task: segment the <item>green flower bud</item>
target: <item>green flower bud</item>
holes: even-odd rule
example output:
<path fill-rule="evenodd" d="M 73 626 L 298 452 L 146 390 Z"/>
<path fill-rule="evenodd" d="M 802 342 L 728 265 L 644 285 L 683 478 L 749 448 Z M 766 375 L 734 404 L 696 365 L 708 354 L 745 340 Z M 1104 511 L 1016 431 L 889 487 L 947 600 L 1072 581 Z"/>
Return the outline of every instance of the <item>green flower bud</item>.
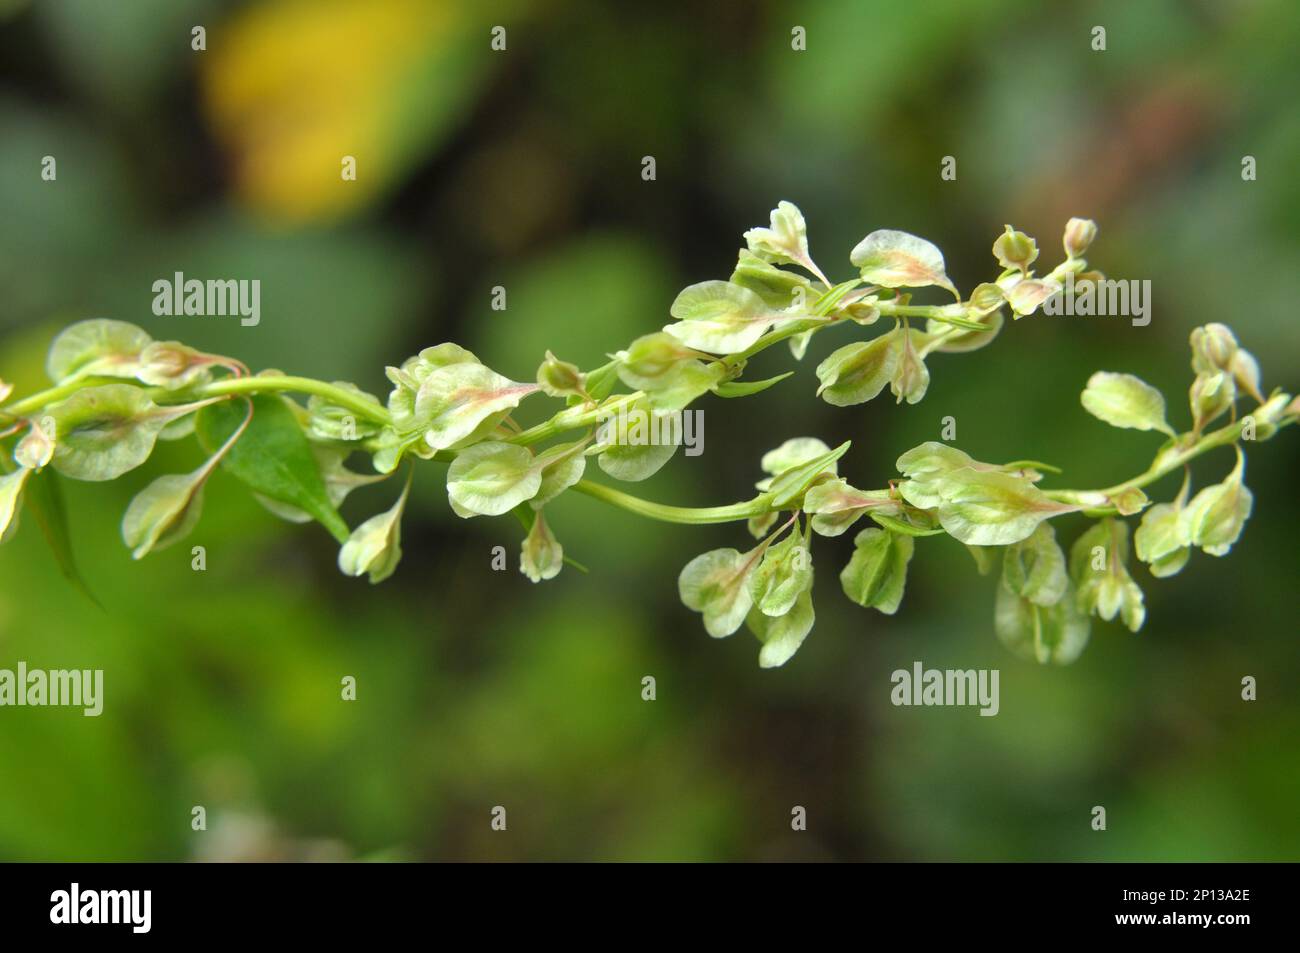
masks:
<path fill-rule="evenodd" d="M 1236 338 L 1228 327 L 1220 323 L 1212 323 L 1194 329 L 1191 333 L 1190 340 L 1192 351 L 1192 369 L 1198 373 L 1212 373 L 1219 370 L 1231 372 L 1231 359 L 1238 349 Z"/>
<path fill-rule="evenodd" d="M 55 448 L 54 434 L 47 431 L 45 422 L 33 420 L 28 431 L 14 449 L 14 458 L 20 467 L 38 471 L 48 465 L 53 456 Z M 51 430 L 54 430 L 52 417 L 48 422 Z"/>
<path fill-rule="evenodd" d="M 1253 504 L 1253 495 L 1243 482 L 1245 458 L 1238 447 L 1236 467 L 1223 482 L 1203 489 L 1195 495 L 1183 513 L 1183 532 L 1190 544 L 1201 547 L 1205 553 L 1215 556 L 1224 556 L 1238 539 L 1251 512 Z"/>
<path fill-rule="evenodd" d="M 1070 568 L 1080 611 L 1111 621 L 1118 613 L 1125 625 L 1134 633 L 1139 630 L 1145 618 L 1144 595 L 1127 571 L 1129 527 L 1123 521 L 1107 518 L 1094 525 L 1077 540 L 1071 550 Z"/>
<path fill-rule="evenodd" d="M 1247 418 L 1254 421 L 1254 439 L 1259 441 L 1268 440 L 1277 432 L 1281 423 L 1288 416 L 1288 404 L 1294 404 L 1290 395 L 1279 391 L 1274 394 Z"/>
<path fill-rule="evenodd" d="M 1189 390 L 1189 402 L 1194 423 L 1194 428 L 1197 433 L 1231 407 L 1236 397 L 1236 390 L 1232 376 L 1222 371 L 1198 373 Z"/>
<path fill-rule="evenodd" d="M 1072 259 L 1082 257 L 1095 239 L 1098 229 L 1096 223 L 1090 219 L 1072 218 L 1068 221 L 1063 238 L 1063 244 L 1067 256 Z"/>
<path fill-rule="evenodd" d="M 563 569 L 563 549 L 549 527 L 542 512 L 538 511 L 531 528 L 522 545 L 520 561 L 520 571 L 534 583 L 553 578 Z"/>
<path fill-rule="evenodd" d="M 584 376 L 576 365 L 559 360 L 548 350 L 537 372 L 537 382 L 544 392 L 551 397 L 564 398 L 573 395 L 581 397 L 583 393 Z"/>
<path fill-rule="evenodd" d="M 207 382 L 210 378 L 213 359 L 197 350 L 175 341 L 152 342 L 140 352 L 136 374 L 137 379 L 152 386 L 159 386 L 170 390 L 177 389 Z"/>
<path fill-rule="evenodd" d="M 1249 351 L 1239 348 L 1232 356 L 1229 362 L 1229 369 L 1240 388 L 1252 396 L 1262 404 L 1265 400 L 1260 389 L 1260 381 L 1261 375 L 1258 363 L 1254 357 Z"/>
<path fill-rule="evenodd" d="M 381 582 L 394 572 L 401 558 L 400 525 L 410 486 L 409 478 L 400 497 L 391 509 L 367 520 L 355 529 L 341 548 L 338 559 L 339 568 L 345 575 L 358 576 L 368 572 L 372 584 Z"/>
<path fill-rule="evenodd" d="M 992 252 L 1003 268 L 1014 268 L 1026 274 L 1038 255 L 1037 243 L 1025 233 L 1017 231 L 1008 224 L 1005 228 L 1005 232 L 994 242 Z"/>

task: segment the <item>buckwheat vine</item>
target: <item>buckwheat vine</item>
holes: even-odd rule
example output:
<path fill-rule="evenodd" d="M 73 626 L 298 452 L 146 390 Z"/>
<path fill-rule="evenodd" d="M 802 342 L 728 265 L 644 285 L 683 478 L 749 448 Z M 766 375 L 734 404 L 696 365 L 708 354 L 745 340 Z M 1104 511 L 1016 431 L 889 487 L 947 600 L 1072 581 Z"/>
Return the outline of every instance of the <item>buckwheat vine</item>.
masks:
<path fill-rule="evenodd" d="M 746 625 L 761 642 L 760 665 L 779 666 L 793 655 L 814 625 L 812 539 L 843 534 L 866 517 L 838 579 L 851 601 L 890 615 L 900 606 L 916 539 L 944 533 L 969 546 L 982 573 L 1002 558 L 993 627 L 1008 648 L 1040 662 L 1069 663 L 1087 642 L 1092 614 L 1139 630 L 1144 618 L 1143 594 L 1129 570 L 1130 548 L 1156 578 L 1181 571 L 1193 548 L 1222 557 L 1237 540 L 1252 508 L 1242 443 L 1268 439 L 1300 417 L 1300 401 L 1281 391 L 1263 394 L 1258 363 L 1221 323 L 1191 333 L 1190 428 L 1171 427 L 1162 394 L 1129 373 L 1097 372 L 1081 394 L 1084 410 L 1117 427 L 1155 432 L 1162 439 L 1148 469 L 1124 481 L 1098 489 L 1051 489 L 1038 486 L 1052 467 L 1030 460 L 986 464 L 947 444 L 929 441 L 904 453 L 884 487 L 860 490 L 837 471 L 848 442 L 833 449 L 813 437 L 797 437 L 762 455 L 755 495 L 728 505 L 698 508 L 660 504 L 584 477 L 590 457 L 615 481 L 642 481 L 664 466 L 678 449 L 681 431 L 662 426 L 671 438 L 654 444 L 645 435 L 706 394 L 738 399 L 774 386 L 794 372 L 755 382 L 744 375 L 750 358 L 783 341 L 798 360 L 815 334 L 883 327 L 883 332 L 847 343 L 816 366 L 817 395 L 834 406 L 860 405 L 888 388 L 899 404 L 920 402 L 929 386 L 929 356 L 978 350 L 998 336 L 1007 308 L 1016 319 L 1033 313 L 1071 279 L 1078 294 L 1104 280 L 1083 258 L 1097 231 L 1094 222 L 1072 218 L 1064 230 L 1064 261 L 1039 275 L 1035 240 L 1009 226 L 992 247 L 1002 271 L 964 297 L 948 278 L 939 248 L 904 231 L 872 231 L 849 254 L 857 276 L 834 283 L 810 257 L 803 216 L 793 204 L 781 201 L 767 226 L 748 230 L 731 277 L 684 288 L 669 309 L 674 321 L 585 372 L 547 352 L 532 382 L 510 381 L 452 342 L 431 347 L 385 371 L 393 386 L 385 402 L 347 382 L 329 382 L 268 371 L 254 375 L 237 360 L 151 337 L 137 326 L 105 318 L 74 323 L 55 338 L 46 363 L 53 387 L 17 400 L 0 381 L 0 435 L 6 450 L 0 484 L 0 534 L 9 535 L 24 500 L 69 567 L 56 485 L 41 474 L 49 467 L 74 480 L 114 480 L 146 462 L 157 441 L 194 437 L 207 457 L 192 473 L 160 476 L 134 496 L 122 521 L 122 537 L 137 559 L 182 539 L 199 520 L 204 485 L 218 466 L 245 484 L 268 509 L 289 521 L 317 521 L 338 539 L 340 570 L 378 583 L 393 573 L 401 557 L 400 524 L 414 471 L 425 462 L 444 465 L 449 504 L 460 517 L 516 515 L 525 528 L 520 568 L 534 583 L 559 574 L 566 557 L 546 517 L 546 504 L 571 490 L 651 519 L 687 524 L 744 522 L 756 545 L 708 551 L 689 562 L 677 579 L 681 599 L 717 638 Z M 391 508 L 349 529 L 337 508 L 354 488 L 395 475 L 403 486 Z M 1193 492 L 1186 464 L 1211 450 L 1230 447 L 1236 460 L 1223 480 Z M 549 420 L 524 430 L 510 413 L 529 397 L 558 403 Z M 1072 512 L 1091 520 L 1065 556 L 1050 520 Z M 1174 499 L 1153 505 L 1144 489 L 1177 470 L 1186 474 Z M 913 304 L 911 290 L 931 286 L 952 294 L 952 303 Z M 358 473 L 346 465 L 356 455 L 368 456 L 373 473 Z M 1257 406 L 1239 417 L 1236 403 L 1247 398 Z M 1141 514 L 1135 533 L 1126 519 Z"/>

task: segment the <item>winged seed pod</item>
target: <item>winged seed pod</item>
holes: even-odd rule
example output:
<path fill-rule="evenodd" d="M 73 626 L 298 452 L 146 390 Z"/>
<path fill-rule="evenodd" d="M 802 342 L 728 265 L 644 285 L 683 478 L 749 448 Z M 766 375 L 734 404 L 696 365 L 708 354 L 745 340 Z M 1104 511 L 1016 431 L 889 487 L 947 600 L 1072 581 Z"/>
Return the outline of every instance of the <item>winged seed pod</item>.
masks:
<path fill-rule="evenodd" d="M 679 596 L 715 638 L 747 626 L 759 643 L 759 666 L 778 667 L 791 661 L 815 625 L 813 548 L 854 528 L 852 553 L 839 569 L 840 588 L 852 602 L 888 615 L 900 609 L 910 564 L 929 536 L 947 535 L 967 546 L 981 574 L 996 575 L 991 632 L 1015 655 L 1042 664 L 1068 664 L 1087 644 L 1093 614 L 1137 630 L 1145 617 L 1144 595 L 1127 565 L 1129 542 L 1154 579 L 1180 572 L 1194 547 L 1221 557 L 1238 541 L 1255 502 L 1244 484 L 1245 449 L 1300 421 L 1300 403 L 1280 388 L 1265 396 L 1259 363 L 1226 325 L 1215 323 L 1193 330 L 1188 430 L 1171 423 L 1163 394 L 1130 373 L 1103 371 L 1090 376 L 1079 400 L 1087 412 L 1113 426 L 1163 434 L 1148 466 L 1126 480 L 1096 489 L 1051 487 L 1057 468 L 1030 460 L 988 464 L 946 442 L 924 442 L 897 457 L 898 478 L 848 478 L 850 444 L 797 436 L 763 455 L 757 487 L 732 504 L 697 507 L 660 504 L 606 484 L 646 480 L 670 462 L 685 439 L 679 413 L 701 400 L 746 398 L 769 390 L 795 372 L 746 376 L 774 344 L 801 360 L 816 334 L 841 334 L 814 370 L 818 397 L 836 408 L 861 404 L 889 389 L 897 403 L 915 404 L 932 391 L 931 358 L 985 349 L 1014 318 L 1034 314 L 1071 280 L 1086 287 L 1103 276 L 1083 258 L 1098 235 L 1095 222 L 1072 217 L 1063 230 L 1065 260 L 1047 269 L 1032 238 L 1008 225 L 992 244 L 1001 268 L 962 297 L 936 244 L 900 230 L 872 230 L 848 255 L 855 271 L 836 282 L 810 257 L 806 219 L 793 203 L 779 202 L 766 226 L 748 230 L 728 280 L 698 280 L 670 302 L 671 324 L 642 335 L 597 367 L 585 370 L 545 350 L 522 383 L 486 367 L 474 353 L 450 341 L 423 350 L 385 371 L 392 388 L 383 402 L 349 382 L 249 372 L 239 360 L 152 338 L 133 324 L 105 319 L 76 322 L 55 337 L 45 365 L 54 387 L 18 398 L 0 381 L 0 540 L 13 534 L 23 492 L 67 569 L 67 548 L 49 508 L 57 477 L 109 481 L 145 463 L 158 439 L 196 439 L 208 461 L 193 473 L 155 477 L 128 506 L 121 531 L 138 558 L 180 538 L 199 515 L 206 478 L 219 467 L 278 517 L 321 524 L 339 543 L 339 570 L 379 582 L 400 560 L 400 521 L 416 468 L 446 466 L 447 505 L 461 518 L 515 514 L 528 528 L 520 550 L 520 571 L 533 582 L 554 577 L 567 559 L 543 512 L 570 490 L 645 518 L 684 524 L 744 523 L 748 549 L 716 548 L 689 561 L 678 577 Z M 351 529 L 337 509 L 355 488 L 387 479 L 408 459 L 411 475 L 394 506 Z M 1230 444 L 1237 464 L 1220 483 L 1152 501 L 1163 478 Z M 772 430 L 783 414 L 731 418 L 739 434 Z M 1056 539 L 1077 513 L 1091 521 L 1066 553 Z M 514 419 L 515 409 L 532 395 L 546 410 L 527 428 Z M 863 424 L 852 412 L 837 414 L 841 435 Z M 349 469 L 353 454 L 369 456 L 374 473 Z M 600 473 L 586 475 L 593 455 Z"/>

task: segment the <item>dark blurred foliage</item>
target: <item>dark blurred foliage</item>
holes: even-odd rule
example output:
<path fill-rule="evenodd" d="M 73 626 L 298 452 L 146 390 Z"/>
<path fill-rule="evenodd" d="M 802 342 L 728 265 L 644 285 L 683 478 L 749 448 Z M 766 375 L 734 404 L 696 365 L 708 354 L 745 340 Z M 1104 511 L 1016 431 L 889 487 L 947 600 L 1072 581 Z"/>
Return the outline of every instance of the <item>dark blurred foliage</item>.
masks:
<path fill-rule="evenodd" d="M 817 341 L 796 376 L 756 399 L 706 402 L 706 454 L 676 461 L 637 491 L 653 499 L 701 506 L 748 496 L 761 453 L 792 435 L 855 441 L 841 468 L 862 486 L 883 486 L 898 455 L 956 417 L 959 445 L 981 459 L 1039 458 L 1065 467 L 1064 486 L 1107 485 L 1144 466 L 1154 439 L 1105 427 L 1077 405 L 1082 384 L 1096 368 L 1133 372 L 1165 390 L 1175 422 L 1185 421 L 1189 330 L 1225 320 L 1262 362 L 1266 386 L 1300 387 L 1294 304 L 1300 297 L 1300 123 L 1294 65 L 1300 6 L 1290 2 L 867 2 L 634 4 L 293 0 L 230 4 L 209 0 L 0 2 L 0 376 L 33 391 L 48 340 L 68 320 L 108 315 L 250 363 L 385 390 L 381 368 L 426 345 L 457 339 L 505 375 L 528 380 L 545 349 L 587 365 L 661 324 L 681 285 L 728 275 L 741 234 L 783 197 L 803 207 L 818 261 L 842 279 L 851 245 L 875 227 L 903 228 L 936 241 L 963 289 L 994 274 L 989 245 L 1008 220 L 1036 236 L 1050 265 L 1069 215 L 1097 218 L 1102 232 L 1090 258 L 1109 275 L 1153 281 L 1153 323 L 1043 317 L 1019 321 L 979 354 L 935 357 L 925 402 L 834 410 L 815 400 L 812 366 L 843 339 Z M 849 605 L 836 583 L 851 537 L 818 545 L 817 629 L 786 668 L 761 672 L 749 634 L 714 643 L 676 597 L 675 574 L 696 553 L 745 541 L 743 527 L 662 527 L 579 497 L 555 504 L 551 522 L 570 555 L 594 568 L 535 587 L 514 570 L 519 528 L 510 519 L 462 521 L 448 513 L 439 467 L 420 470 L 398 575 L 378 588 L 339 576 L 328 534 L 275 521 L 224 474 L 213 480 L 195 542 L 207 546 L 208 571 L 191 572 L 187 544 L 134 564 L 117 534 L 126 501 L 153 476 L 198 464 L 193 444 L 164 445 L 145 469 L 111 485 L 66 484 L 81 565 L 104 612 L 62 581 L 32 524 L 0 551 L 0 666 L 103 667 L 108 699 L 99 719 L 56 708 L 0 710 L 0 858 L 158 859 L 231 857 L 521 859 L 1300 859 L 1296 619 L 1296 434 L 1250 452 L 1256 513 L 1229 558 L 1196 557 L 1181 575 L 1162 582 L 1137 569 L 1151 611 L 1140 635 L 1103 623 L 1076 665 L 1050 670 L 1014 660 L 992 636 L 993 584 L 950 539 L 921 540 L 900 614 L 890 618 Z M 918 659 L 932 667 L 1001 669 L 1001 713 L 891 707 L 889 673 Z M 173 274 L 262 279 L 262 323 L 153 317 L 151 284 Z M 390 505 L 386 484 L 354 494 L 344 512 L 353 524 Z M 1197 478 L 1217 481 L 1231 466 L 1222 454 L 1196 466 Z M 773 348 L 753 376 L 785 370 L 789 355 Z M 208 806 L 209 832 L 190 832 L 192 805 Z M 339 181 L 340 156 L 357 156 L 358 182 Z M 509 573 L 489 569 L 493 545 L 511 551 Z M 492 806 L 508 807 L 508 833 L 489 830 Z M 1259 701 L 1239 700 L 1245 674 L 1259 678 Z M 357 677 L 358 701 L 339 701 L 340 678 Z M 42 156 L 58 158 L 57 183 L 39 180 Z M 1107 807 L 1109 831 L 1089 830 L 1092 806 Z M 508 288 L 508 311 L 489 310 L 490 288 Z M 792 806 L 808 809 L 808 832 L 790 831 Z M 957 181 L 940 181 L 942 156 L 958 158 Z M 207 27 L 207 52 L 190 50 L 193 25 Z M 1258 182 L 1240 179 L 1245 154 L 1258 158 Z M 496 24 L 507 26 L 507 52 L 488 48 Z M 807 52 L 790 50 L 792 26 L 807 28 Z M 657 701 L 640 700 L 642 676 L 656 676 Z M 1090 49 L 1092 26 L 1107 27 L 1107 51 Z M 657 181 L 641 181 L 644 155 L 657 158 Z"/>

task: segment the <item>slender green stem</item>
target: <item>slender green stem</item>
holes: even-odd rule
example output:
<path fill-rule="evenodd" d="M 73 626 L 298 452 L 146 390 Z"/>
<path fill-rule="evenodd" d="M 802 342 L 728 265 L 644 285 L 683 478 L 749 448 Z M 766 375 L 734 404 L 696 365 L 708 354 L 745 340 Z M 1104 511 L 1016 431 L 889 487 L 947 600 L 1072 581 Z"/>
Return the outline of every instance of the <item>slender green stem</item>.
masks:
<path fill-rule="evenodd" d="M 116 378 L 87 377 L 70 380 L 51 388 L 33 394 L 28 397 L 5 406 L 0 413 L 12 417 L 22 417 L 27 416 L 51 404 L 59 401 L 86 387 L 111 382 L 124 382 Z"/>
<path fill-rule="evenodd" d="M 768 512 L 771 508 L 766 497 L 760 497 L 747 501 L 724 506 L 692 508 L 655 503 L 585 479 L 575 484 L 573 488 L 581 493 L 639 515 L 665 522 L 692 525 L 715 524 L 742 520 Z"/>
<path fill-rule="evenodd" d="M 609 398 L 597 407 L 585 409 L 577 407 L 562 411 L 547 421 L 506 438 L 504 442 L 525 446 L 536 444 L 564 432 L 589 427 L 616 413 L 620 409 L 645 396 L 644 392 L 637 391 L 630 394 Z"/>
<path fill-rule="evenodd" d="M 320 396 L 337 405 L 353 411 L 370 421 L 386 425 L 392 424 L 391 415 L 382 405 L 348 390 L 314 379 L 290 376 L 266 375 L 223 379 L 195 388 L 191 394 L 200 397 L 292 391 Z"/>

